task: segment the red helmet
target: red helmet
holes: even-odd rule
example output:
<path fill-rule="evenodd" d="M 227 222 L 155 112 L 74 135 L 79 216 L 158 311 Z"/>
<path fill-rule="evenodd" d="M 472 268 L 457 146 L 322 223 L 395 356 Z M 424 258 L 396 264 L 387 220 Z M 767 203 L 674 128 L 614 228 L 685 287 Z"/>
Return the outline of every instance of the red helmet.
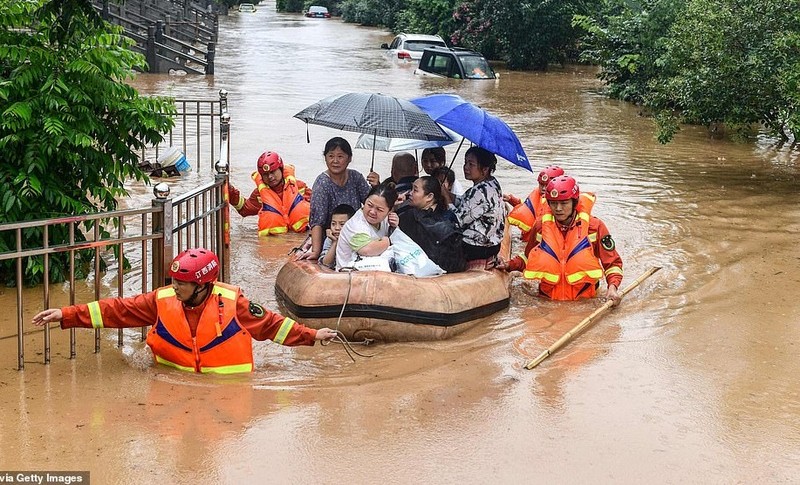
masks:
<path fill-rule="evenodd" d="M 169 276 L 176 280 L 202 284 L 214 281 L 217 279 L 219 272 L 219 261 L 216 255 L 211 251 L 201 248 L 185 250 L 173 259 L 169 272 Z"/>
<path fill-rule="evenodd" d="M 547 184 L 545 196 L 547 201 L 560 201 L 579 198 L 580 190 L 576 180 L 570 176 L 563 176 L 563 175 L 553 179 Z"/>
<path fill-rule="evenodd" d="M 264 176 L 273 171 L 279 169 L 283 169 L 284 165 L 283 160 L 277 152 L 269 151 L 262 153 L 257 162 L 257 168 L 260 174 Z"/>
<path fill-rule="evenodd" d="M 538 179 L 538 183 L 541 185 L 546 186 L 550 180 L 556 177 L 564 175 L 564 170 L 558 166 L 554 165 L 551 165 L 544 168 L 539 174 Z"/>

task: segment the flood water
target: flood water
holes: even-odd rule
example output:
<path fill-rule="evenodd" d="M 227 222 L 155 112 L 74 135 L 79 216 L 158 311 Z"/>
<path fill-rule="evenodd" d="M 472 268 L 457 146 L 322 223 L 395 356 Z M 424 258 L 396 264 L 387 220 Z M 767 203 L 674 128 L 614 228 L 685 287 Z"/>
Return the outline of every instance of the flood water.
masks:
<path fill-rule="evenodd" d="M 527 371 L 522 366 L 598 307 L 600 302 L 557 303 L 540 300 L 519 278 L 513 282 L 511 306 L 466 333 L 444 342 L 390 344 L 361 349 L 377 355 L 352 362 L 340 346 L 287 348 L 267 343 L 256 344 L 256 373 L 232 378 L 189 375 L 150 365 L 149 353 L 132 335 L 123 349 L 115 348 L 116 331 L 103 338 L 103 351 L 92 354 L 92 331 L 78 331 L 78 358 L 68 360 L 67 333 L 54 329 L 52 365 L 41 365 L 41 333 L 26 323 L 26 370 L 16 371 L 15 319 L 8 310 L 1 318 L 0 407 L 0 470 L 90 470 L 93 483 L 566 483 L 791 483 L 800 475 L 800 304 L 795 294 L 800 283 L 800 155 L 763 137 L 750 144 L 711 139 L 703 129 L 687 127 L 666 147 L 655 142 L 652 123 L 633 106 L 602 97 L 593 69 L 580 67 L 541 73 L 500 72 L 499 82 L 434 80 L 414 76 L 412 67 L 386 58 L 378 47 L 392 38 L 386 31 L 274 12 L 274 3 L 266 3 L 255 13 L 221 18 L 216 77 L 141 75 L 133 82 L 142 92 L 213 100 L 221 88 L 229 92 L 232 125 L 232 182 L 247 193 L 258 154 L 275 149 L 310 184 L 324 168 L 321 152 L 328 137 L 342 135 L 354 144 L 358 135 L 315 126 L 307 126 L 291 116 L 322 97 L 352 91 L 380 92 L 407 98 L 452 91 L 505 119 L 517 132 L 536 172 L 546 164 L 559 164 L 599 198 L 594 212 L 608 224 L 626 265 L 624 286 L 653 265 L 663 268 L 628 295 L 616 309 L 538 367 Z M 302 237 L 258 239 L 255 218 L 242 219 L 232 213 L 233 279 L 251 299 L 276 309 L 273 280 L 287 253 Z M 496 174 L 504 190 L 523 197 L 535 186 L 534 176 L 501 160 Z M 183 193 L 205 175 L 194 173 L 173 185 L 173 194 Z M 367 173 L 371 152 L 358 149 L 351 167 Z M 134 185 L 132 205 L 150 204 L 150 188 Z M 387 177 L 391 153 L 376 153 L 376 171 Z M 0 298 L 7 308 L 14 308 L 14 291 L 6 288 Z M 461 179 L 462 152 L 454 167 Z M 37 308 L 25 308 L 27 322 Z"/>

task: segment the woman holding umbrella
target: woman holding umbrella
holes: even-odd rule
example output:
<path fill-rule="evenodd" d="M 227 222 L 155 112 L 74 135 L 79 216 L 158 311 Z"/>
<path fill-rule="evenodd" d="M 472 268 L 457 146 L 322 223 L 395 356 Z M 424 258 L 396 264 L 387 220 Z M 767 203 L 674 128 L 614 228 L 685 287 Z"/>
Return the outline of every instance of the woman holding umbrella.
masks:
<path fill-rule="evenodd" d="M 505 205 L 502 199 L 502 190 L 498 181 L 492 174 L 496 168 L 497 158 L 493 153 L 474 145 L 465 153 L 464 174 L 466 179 L 472 181 L 474 185 L 454 201 L 454 213 L 463 232 L 463 245 L 464 255 L 468 263 L 468 268 L 486 267 L 488 270 L 494 266 L 495 257 L 499 252 L 504 233 L 506 213 Z"/>
<path fill-rule="evenodd" d="M 347 168 L 352 160 L 352 149 L 348 141 L 340 137 L 333 137 L 326 143 L 323 153 L 327 170 L 319 175 L 313 184 L 309 220 L 311 231 L 312 244 L 310 249 L 304 252 L 296 253 L 295 258 L 316 260 L 321 252 L 325 236 L 325 229 L 329 226 L 331 214 L 334 208 L 341 204 L 348 204 L 358 211 L 370 190 L 370 186 L 362 174 L 357 171 Z"/>

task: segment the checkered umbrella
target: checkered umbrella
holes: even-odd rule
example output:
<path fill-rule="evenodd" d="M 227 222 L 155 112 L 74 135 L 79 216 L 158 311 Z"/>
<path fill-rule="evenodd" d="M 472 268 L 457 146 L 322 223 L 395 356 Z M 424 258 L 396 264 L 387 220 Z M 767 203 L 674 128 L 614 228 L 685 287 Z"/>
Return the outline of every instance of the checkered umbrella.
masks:
<path fill-rule="evenodd" d="M 409 101 L 377 93 L 348 93 L 329 97 L 317 102 L 293 116 L 308 123 L 344 130 L 384 137 L 397 138 L 446 141 L 451 139 L 427 114 Z M 373 150 L 373 166 L 374 164 L 374 148 Z"/>

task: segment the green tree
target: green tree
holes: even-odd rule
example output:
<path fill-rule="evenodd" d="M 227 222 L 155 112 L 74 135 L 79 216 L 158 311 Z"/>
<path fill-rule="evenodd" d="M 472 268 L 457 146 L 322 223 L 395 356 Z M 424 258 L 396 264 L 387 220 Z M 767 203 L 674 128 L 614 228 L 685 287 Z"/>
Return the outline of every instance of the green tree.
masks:
<path fill-rule="evenodd" d="M 646 104 L 657 114 L 658 136 L 662 142 L 669 141 L 682 123 L 700 124 L 713 128 L 722 126 L 732 129 L 747 130 L 752 124 L 761 124 L 773 135 L 785 140 L 798 139 L 800 122 L 798 75 L 800 71 L 800 0 L 763 0 L 756 3 L 740 0 L 689 0 L 684 13 L 672 26 L 663 57 L 659 61 L 665 73 L 653 78 Z"/>
<path fill-rule="evenodd" d="M 585 32 L 581 39 L 581 60 L 602 66 L 600 78 L 605 82 L 608 94 L 612 97 L 636 103 L 641 105 L 650 91 L 649 84 L 654 78 L 666 74 L 662 59 L 670 29 L 678 15 L 683 11 L 684 0 L 646 0 L 639 2 L 627 0 L 605 0 L 597 13 L 573 16 L 573 24 Z"/>
<path fill-rule="evenodd" d="M 574 15 L 589 13 L 591 2 L 580 0 L 541 0 L 521 2 L 517 0 L 469 0 L 457 6 L 454 16 L 458 27 L 453 36 L 453 40 L 458 44 L 481 52 L 487 57 L 506 60 L 508 68 L 546 70 L 550 63 L 563 63 L 575 56 L 575 43 L 579 35 L 571 24 Z"/>
<path fill-rule="evenodd" d="M 392 31 L 397 33 L 401 32 L 425 34 L 439 35 L 447 40 L 455 30 L 455 24 L 453 17 L 456 0 L 410 0 L 405 8 L 396 15 L 396 21 Z"/>
<path fill-rule="evenodd" d="M 304 7 L 304 0 L 276 0 L 276 10 L 280 12 L 299 12 L 303 11 Z"/>
<path fill-rule="evenodd" d="M 351 22 L 366 26 L 384 26 L 390 29 L 394 28 L 396 15 L 404 8 L 407 0 L 346 0 L 340 4 L 342 19 L 346 22 Z"/>
<path fill-rule="evenodd" d="M 104 22 L 88 2 L 81 0 L 23 0 L 0 3 L 0 154 L 0 223 L 11 222 L 116 209 L 117 198 L 128 195 L 123 185 L 127 179 L 146 180 L 147 176 L 139 169 L 137 152 L 146 145 L 158 143 L 173 125 L 174 103 L 167 98 L 141 96 L 123 80 L 131 77 L 134 68 L 142 70 L 146 67 L 143 56 L 129 49 L 134 41 L 122 35 L 122 29 Z M 25 232 L 26 247 L 42 245 L 41 228 Z M 29 283 L 41 276 L 41 261 L 30 260 L 26 272 Z M 13 233 L 0 240 L 0 252 L 14 248 Z M 67 234 L 52 231 L 50 245 L 64 242 Z M 64 271 L 63 262 L 53 261 L 54 280 Z M 9 266 L 0 269 L 8 277 Z"/>

